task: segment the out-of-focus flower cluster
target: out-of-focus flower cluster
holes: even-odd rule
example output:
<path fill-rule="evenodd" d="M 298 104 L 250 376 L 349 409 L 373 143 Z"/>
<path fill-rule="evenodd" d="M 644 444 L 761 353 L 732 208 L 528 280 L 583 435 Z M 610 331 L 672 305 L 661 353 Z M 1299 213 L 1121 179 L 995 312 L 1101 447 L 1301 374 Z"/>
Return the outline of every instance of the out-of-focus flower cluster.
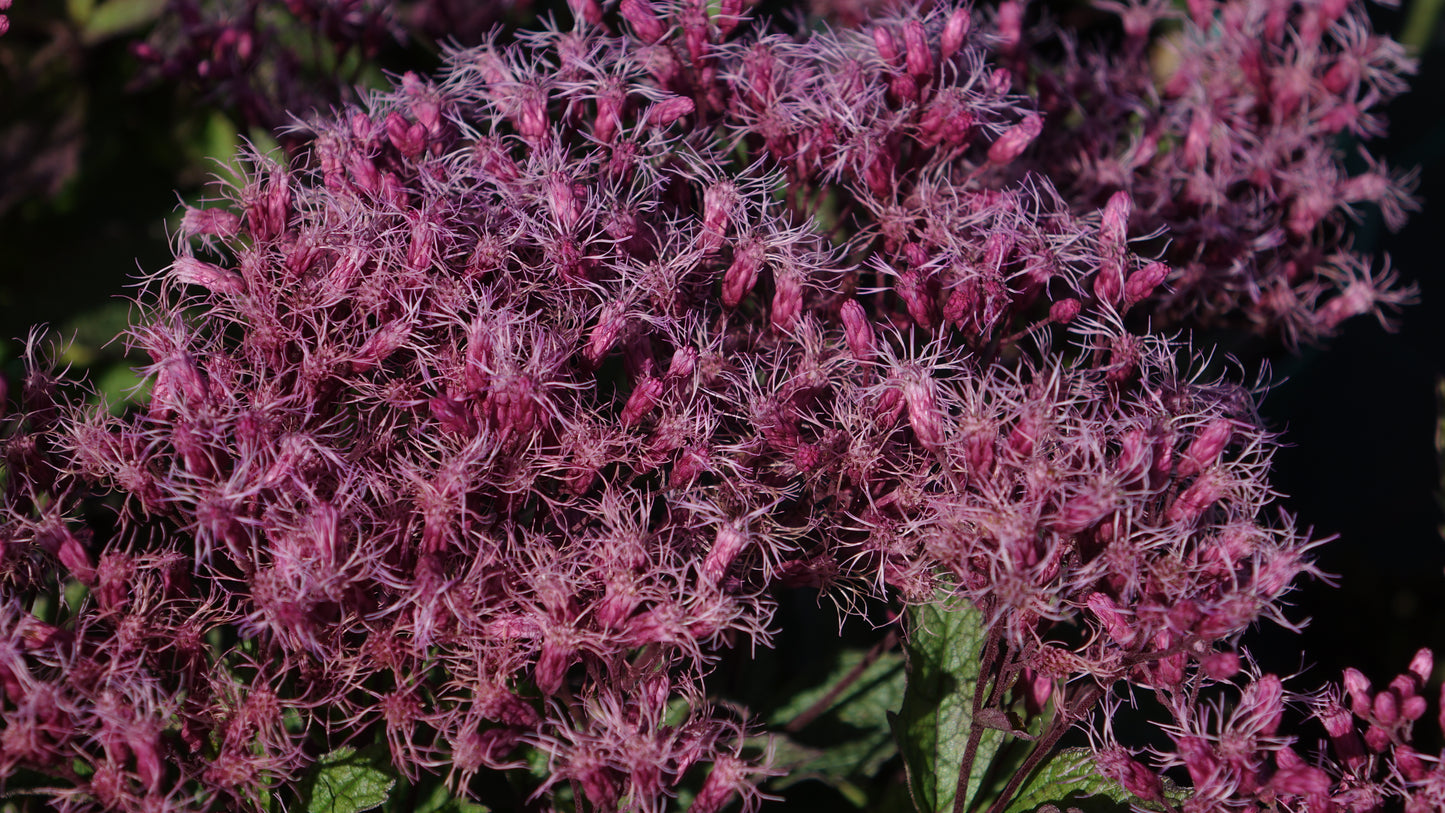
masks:
<path fill-rule="evenodd" d="M 1025 679 L 1037 705 L 1065 686 L 1080 703 L 1119 681 L 1172 693 L 1199 671 L 1223 680 L 1239 669 L 1232 641 L 1310 571 L 1307 540 L 1268 515 L 1271 436 L 1261 428 L 1249 389 L 1214 380 L 1179 342 L 1124 327 L 1167 312 L 1172 267 L 1129 250 L 1138 190 L 1117 189 L 1094 205 L 1062 198 L 1047 177 L 1026 174 L 1046 117 L 993 56 L 1003 37 L 964 8 L 904 11 L 850 30 L 793 38 L 749 31 L 740 3 L 624 1 L 614 9 L 578 0 L 576 27 L 525 33 L 517 43 L 452 51 L 435 81 L 410 75 L 360 108 L 307 123 L 308 150 L 287 166 L 256 157 L 213 206 L 185 212 L 175 263 L 146 280 L 132 342 L 151 356 L 149 405 L 125 419 L 75 405 L 36 355 L 6 441 L 0 672 L 5 720 L 0 765 L 54 776 L 62 809 L 238 809 L 292 784 L 324 749 L 379 731 L 404 774 L 443 770 L 464 793 L 477 773 L 547 762 L 533 795 L 569 793 L 596 809 L 659 810 L 684 793 L 705 813 L 739 796 L 750 810 L 768 757 L 749 745 L 747 713 L 709 698 L 702 681 L 724 651 L 769 643 L 777 590 L 810 585 L 846 609 L 870 597 L 927 602 L 944 590 L 987 610 L 1000 674 Z M 90 495 L 110 502 L 116 525 L 93 537 L 82 519 Z M 46 622 L 33 602 L 57 583 L 83 586 Z"/>
<path fill-rule="evenodd" d="M 1357 145 L 1384 134 L 1383 106 L 1406 89 L 1405 75 L 1414 70 L 1401 45 L 1373 31 L 1362 11 L 1348 3 L 1280 0 L 1190 0 L 1185 15 L 1169 3 L 1135 0 L 1097 2 L 1096 7 L 1118 18 L 1123 40 L 1103 49 L 1052 23 L 1025 26 L 1026 4 L 1008 0 L 997 9 L 995 52 L 1020 83 L 1036 85 L 1046 122 L 1032 168 L 1053 179 L 1073 203 L 1095 206 L 1120 189 L 1133 196 L 1130 237 L 1157 237 L 1168 243 L 1163 255 L 1175 268 L 1159 308 L 1173 319 L 1183 316 L 1206 324 L 1228 322 L 1277 333 L 1288 343 L 1312 342 L 1333 334 L 1344 319 L 1397 307 L 1414 296 L 1389 270 L 1350 250 L 1347 225 L 1372 208 L 1395 230 L 1417 204 L 1409 197 L 1414 174 L 1388 169 Z M 1064 55 L 1053 61 L 1036 58 L 1045 49 Z M 1350 157 L 1363 166 L 1347 172 Z"/>
<path fill-rule="evenodd" d="M 388 46 L 394 48 L 411 37 L 478 43 L 503 16 L 525 13 L 528 3 L 460 3 L 437 0 L 395 3 L 364 0 L 245 0 L 240 3 L 211 0 L 169 0 L 149 36 L 131 47 L 144 66 L 136 82 L 149 85 L 161 81 L 200 88 L 211 102 L 235 113 L 241 123 L 271 131 L 291 125 L 293 117 L 355 100 L 348 95 L 366 70 L 374 70 L 373 60 Z"/>

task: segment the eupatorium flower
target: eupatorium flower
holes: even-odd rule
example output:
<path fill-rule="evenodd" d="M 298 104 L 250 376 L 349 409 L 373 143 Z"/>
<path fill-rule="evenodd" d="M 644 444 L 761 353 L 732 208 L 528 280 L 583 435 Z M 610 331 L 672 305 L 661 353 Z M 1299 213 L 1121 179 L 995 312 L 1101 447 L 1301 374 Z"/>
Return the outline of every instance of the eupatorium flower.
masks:
<path fill-rule="evenodd" d="M 534 799 L 565 790 L 586 808 L 659 810 L 687 790 L 697 811 L 758 804 L 769 761 L 746 714 L 708 695 L 702 681 L 726 651 L 770 643 L 777 590 L 807 584 L 848 609 L 865 596 L 921 603 L 952 594 L 985 609 L 999 674 L 1028 676 L 1036 703 L 1072 686 L 1070 715 L 1120 681 L 1170 694 L 1196 674 L 1233 675 L 1235 637 L 1258 618 L 1273 618 L 1296 576 L 1311 572 L 1308 539 L 1267 517 L 1272 436 L 1262 429 L 1248 388 L 1210 379 L 1180 341 L 1130 330 L 1133 314 L 1155 314 L 1178 270 L 1130 250 L 1139 191 L 1069 202 L 1030 167 L 1049 112 L 1014 88 L 1010 28 L 985 33 L 966 7 L 906 12 L 807 38 L 741 33 L 734 4 L 623 2 L 616 18 L 582 2 L 575 28 L 533 31 L 514 43 L 451 51 L 436 78 L 409 75 L 363 107 L 309 120 L 295 132 L 310 147 L 287 165 L 251 155 L 240 178 L 182 219 L 175 263 L 147 277 L 131 342 L 151 357 L 149 403 L 124 419 L 67 401 L 35 360 L 24 413 L 9 424 L 0 670 L 8 728 L 3 760 L 64 782 L 54 799 L 68 808 L 250 808 L 360 731 L 376 732 L 405 776 L 444 770 L 463 794 L 479 773 L 546 762 Z M 70 579 L 91 590 L 58 625 L 34 617 L 21 600 Z M 94 492 L 119 507 L 115 530 L 99 541 L 83 535 L 79 500 Z"/>

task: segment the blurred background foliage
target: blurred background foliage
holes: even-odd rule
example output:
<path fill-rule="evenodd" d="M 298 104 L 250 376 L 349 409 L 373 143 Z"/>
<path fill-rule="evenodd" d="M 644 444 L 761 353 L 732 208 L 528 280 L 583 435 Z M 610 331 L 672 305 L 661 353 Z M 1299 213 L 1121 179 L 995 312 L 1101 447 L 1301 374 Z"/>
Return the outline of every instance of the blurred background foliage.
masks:
<path fill-rule="evenodd" d="M 314 0 L 19 0 L 10 11 L 11 29 L 0 41 L 0 371 L 17 395 L 20 347 L 34 325 L 43 324 L 65 348 L 60 356 L 118 410 L 145 394 L 131 368 L 148 360 L 126 357 L 119 334 L 132 314 L 126 290 L 135 274 L 165 267 L 181 202 L 198 202 L 242 142 L 264 150 L 289 150 L 283 114 L 341 105 L 403 70 L 429 71 L 439 63 L 439 41 L 474 45 L 498 25 L 498 35 L 566 8 L 564 2 L 478 3 L 459 0 L 320 2 Z M 1266 401 L 1267 418 L 1289 444 L 1279 455 L 1275 482 L 1302 525 L 1341 539 L 1321 549 L 1322 568 L 1340 576 L 1338 589 L 1320 582 L 1303 587 L 1294 616 L 1314 620 L 1301 636 L 1268 629 L 1249 642 L 1264 667 L 1288 673 L 1308 666 L 1305 683 L 1318 683 L 1352 664 L 1379 680 L 1398 672 L 1420 645 L 1445 650 L 1445 548 L 1440 535 L 1445 450 L 1445 280 L 1438 243 L 1445 226 L 1445 45 L 1440 0 L 1413 0 L 1401 8 L 1375 7 L 1376 28 L 1400 38 L 1421 61 L 1411 91 L 1392 104 L 1390 135 L 1373 149 L 1396 168 L 1419 167 L 1424 208 L 1401 233 L 1389 234 L 1377 217 L 1365 219 L 1354 236 L 1359 249 L 1389 254 L 1396 269 L 1421 289 L 1421 303 L 1407 310 L 1397 333 L 1357 319 L 1331 344 L 1292 356 L 1232 336 L 1199 337 L 1235 352 L 1248 367 L 1271 363 L 1276 386 Z M 812 8 L 768 2 L 771 13 L 844 13 L 844 2 L 817 0 Z"/>

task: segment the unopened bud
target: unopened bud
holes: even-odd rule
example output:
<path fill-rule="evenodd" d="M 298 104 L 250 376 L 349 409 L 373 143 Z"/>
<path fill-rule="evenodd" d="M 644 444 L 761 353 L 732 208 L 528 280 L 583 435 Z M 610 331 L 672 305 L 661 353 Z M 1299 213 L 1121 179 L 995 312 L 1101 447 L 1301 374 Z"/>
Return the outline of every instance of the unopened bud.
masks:
<path fill-rule="evenodd" d="M 924 375 L 918 375 L 903 385 L 903 396 L 907 406 L 910 424 L 919 443 L 931 451 L 941 450 L 944 440 L 944 425 L 943 416 L 937 402 L 936 385 L 932 378 Z"/>
<path fill-rule="evenodd" d="M 594 368 L 612 348 L 627 323 L 625 304 L 618 302 L 612 302 L 605 306 L 589 338 L 588 345 L 584 351 L 584 356 Z"/>
<path fill-rule="evenodd" d="M 182 283 L 202 286 L 217 294 L 241 294 L 245 288 L 243 278 L 235 272 L 224 269 L 211 263 L 189 257 L 181 257 L 176 259 L 171 268 L 174 277 Z"/>
<path fill-rule="evenodd" d="M 186 237 L 209 236 L 228 238 L 236 234 L 240 227 L 240 217 L 233 212 L 220 208 L 207 208 L 201 209 L 188 207 L 182 219 L 181 231 Z"/>
<path fill-rule="evenodd" d="M 840 315 L 844 324 L 845 338 L 851 352 L 858 361 L 871 361 L 876 350 L 874 330 L 861 304 L 854 299 L 850 299 L 840 308 Z"/>
<path fill-rule="evenodd" d="M 714 586 L 720 584 L 728 570 L 747 545 L 749 540 L 747 532 L 731 522 L 723 522 L 718 527 L 714 542 L 703 562 L 700 575 L 703 583 Z"/>
<path fill-rule="evenodd" d="M 1177 468 L 1178 476 L 1188 477 L 1212 467 L 1218 460 L 1233 436 L 1234 430 L 1234 422 L 1226 418 L 1217 418 L 1209 423 L 1191 443 L 1180 458 Z"/>
<path fill-rule="evenodd" d="M 792 329 L 801 314 L 803 299 L 803 289 L 801 275 L 796 269 L 784 268 L 778 270 L 774 275 L 775 289 L 770 317 L 773 327 L 780 332 L 786 332 Z"/>
<path fill-rule="evenodd" d="M 719 0 L 716 12 L 713 19 L 718 28 L 721 37 L 727 37 L 737 26 L 741 21 L 741 17 L 744 4 L 744 0 Z"/>
<path fill-rule="evenodd" d="M 1370 681 L 1358 670 L 1352 667 L 1346 669 L 1344 673 L 1344 686 L 1351 699 L 1352 710 L 1357 716 L 1364 717 L 1368 715 L 1371 707 L 1370 690 Z"/>
<path fill-rule="evenodd" d="M 722 302 L 728 309 L 735 309 L 751 291 L 756 282 L 764 256 L 763 245 L 755 239 L 748 238 L 738 247 L 733 261 L 725 273 L 722 284 Z"/>
<path fill-rule="evenodd" d="M 398 112 L 393 111 L 388 116 L 385 122 L 388 139 L 395 148 L 407 158 L 414 158 L 421 154 L 426 146 L 426 129 L 424 125 L 410 122 Z"/>
<path fill-rule="evenodd" d="M 1222 496 L 1222 484 L 1217 477 L 1206 473 L 1200 477 L 1172 503 L 1166 513 L 1166 519 L 1171 522 L 1191 522 L 1197 519 Z"/>
<path fill-rule="evenodd" d="M 1131 274 L 1126 281 L 1124 294 L 1126 303 L 1131 305 L 1146 299 L 1153 294 L 1154 290 L 1167 278 L 1169 271 L 1168 265 L 1161 262 L 1154 262 Z"/>
<path fill-rule="evenodd" d="M 1157 802 L 1164 799 L 1161 779 L 1158 774 L 1136 760 L 1124 749 L 1115 747 L 1102 750 L 1094 755 L 1094 760 L 1102 774 L 1119 782 L 1125 790 L 1146 801 Z"/>
<path fill-rule="evenodd" d="M 1086 604 L 1103 625 L 1106 632 L 1115 643 L 1123 647 L 1131 647 L 1137 638 L 1138 632 L 1130 622 L 1132 616 L 1120 608 L 1111 596 L 1100 592 L 1094 592 L 1087 598 Z"/>
<path fill-rule="evenodd" d="M 694 112 L 695 105 L 692 99 L 678 95 L 673 95 L 655 104 L 648 110 L 647 120 L 650 125 L 657 127 L 666 126 Z"/>
<path fill-rule="evenodd" d="M 892 34 L 888 29 L 880 25 L 872 28 L 872 35 L 875 46 L 881 58 L 889 65 L 896 67 L 899 62 L 900 53 Z"/>
<path fill-rule="evenodd" d="M 1030 113 L 1023 120 L 1009 128 L 991 145 L 988 154 L 989 162 L 996 165 L 1005 165 L 1017 159 L 1042 132 L 1043 120 L 1038 113 Z"/>
<path fill-rule="evenodd" d="M 1284 705 L 1282 681 L 1276 675 L 1266 674 L 1244 687 L 1240 701 L 1241 717 L 1255 722 L 1259 733 L 1270 737 L 1277 732 L 1283 718 Z"/>
<path fill-rule="evenodd" d="M 649 44 L 656 43 L 664 37 L 667 29 L 650 0 L 622 0 L 619 10 L 622 15 L 631 25 L 638 38 Z"/>
<path fill-rule="evenodd" d="M 1021 44 L 1024 12 L 1023 3 L 1018 0 L 1005 0 L 998 5 L 995 21 L 996 35 L 998 39 L 998 50 L 1003 54 L 1013 53 Z"/>
<path fill-rule="evenodd" d="M 1201 668 L 1205 675 L 1216 680 L 1228 680 L 1240 671 L 1240 662 L 1238 654 L 1234 652 L 1213 652 L 1200 658 Z"/>
<path fill-rule="evenodd" d="M 625 428 L 635 425 L 648 415 L 656 405 L 664 389 L 665 384 L 662 380 L 652 377 L 645 377 L 636 384 L 620 416 L 620 422 Z"/>
<path fill-rule="evenodd" d="M 918 20 L 911 20 L 904 26 L 904 34 L 906 53 L 906 62 L 908 73 L 921 83 L 932 78 L 934 67 L 932 53 L 923 28 L 922 22 Z"/>
<path fill-rule="evenodd" d="M 410 338 L 415 325 L 410 319 L 396 319 L 382 326 L 370 337 L 357 354 L 352 363 L 352 370 L 359 372 L 372 368 L 382 363 L 405 344 Z"/>
<path fill-rule="evenodd" d="M 666 376 L 669 379 L 690 378 L 697 367 L 698 353 L 694 347 L 681 347 L 676 350 L 672 356 Z"/>
<path fill-rule="evenodd" d="M 572 181 L 560 173 L 553 173 L 546 181 L 547 199 L 554 217 L 564 232 L 571 232 L 581 217 L 581 208 L 578 200 L 586 192 L 572 183 Z"/>
<path fill-rule="evenodd" d="M 721 242 L 721 238 L 725 236 L 731 223 L 736 216 L 741 202 L 736 186 L 732 181 L 724 180 L 709 186 L 704 193 L 703 220 L 703 248 L 705 252 L 712 252 Z"/>
<path fill-rule="evenodd" d="M 946 61 L 960 50 L 969 32 L 971 25 L 971 16 L 967 7 L 961 7 L 954 10 L 946 23 L 941 40 L 941 58 Z"/>
<path fill-rule="evenodd" d="M 1050 309 L 1050 321 L 1059 324 L 1069 324 L 1078 316 L 1082 309 L 1082 302 L 1076 298 L 1065 298 L 1053 304 Z"/>
<path fill-rule="evenodd" d="M 1277 752 L 1276 758 L 1280 767 L 1269 781 L 1268 786 L 1278 793 L 1311 798 L 1327 798 L 1332 782 L 1330 776 L 1323 770 L 1306 764 L 1288 747 Z M 1284 754 L 1290 754 L 1292 759 L 1285 758 Z"/>
<path fill-rule="evenodd" d="M 1415 675 L 1422 685 L 1428 682 L 1433 672 L 1433 652 L 1427 647 L 1417 651 L 1413 657 L 1409 667 L 1409 672 Z"/>
<path fill-rule="evenodd" d="M 538 145 L 548 138 L 551 127 L 547 109 L 548 99 L 546 91 L 538 85 L 528 84 L 519 89 L 518 110 L 515 122 L 519 134 L 531 144 Z"/>

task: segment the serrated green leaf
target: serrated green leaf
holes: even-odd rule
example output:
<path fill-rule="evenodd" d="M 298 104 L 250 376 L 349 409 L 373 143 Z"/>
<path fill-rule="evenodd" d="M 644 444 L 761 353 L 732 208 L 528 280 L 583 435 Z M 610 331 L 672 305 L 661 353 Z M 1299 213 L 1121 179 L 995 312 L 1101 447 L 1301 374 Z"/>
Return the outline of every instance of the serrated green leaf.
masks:
<path fill-rule="evenodd" d="M 357 813 L 378 807 L 386 802 L 397 779 L 383 769 L 375 756 L 361 753 L 352 748 L 344 747 L 335 750 L 320 758 L 303 781 L 303 791 L 308 813 Z"/>
<path fill-rule="evenodd" d="M 1087 749 L 1073 748 L 1058 751 L 1028 779 L 1005 810 L 1005 813 L 1031 813 L 1046 804 L 1053 804 L 1064 809 L 1075 807 L 1089 813 L 1128 813 L 1130 803 L 1138 800 L 1116 782 L 1099 775 L 1095 769 L 1091 754 Z"/>
<path fill-rule="evenodd" d="M 967 603 L 952 608 L 937 603 L 908 610 L 909 637 L 905 648 L 908 654 L 907 684 L 900 712 L 893 719 L 893 731 L 905 762 L 914 803 L 922 813 L 946 813 L 953 810 L 958 786 L 958 778 L 972 726 L 972 707 L 986 635 L 985 619 L 978 609 Z M 1006 732 L 988 727 L 983 732 L 966 786 L 967 799 L 972 803 L 976 798 L 993 758 L 1005 740 Z"/>

